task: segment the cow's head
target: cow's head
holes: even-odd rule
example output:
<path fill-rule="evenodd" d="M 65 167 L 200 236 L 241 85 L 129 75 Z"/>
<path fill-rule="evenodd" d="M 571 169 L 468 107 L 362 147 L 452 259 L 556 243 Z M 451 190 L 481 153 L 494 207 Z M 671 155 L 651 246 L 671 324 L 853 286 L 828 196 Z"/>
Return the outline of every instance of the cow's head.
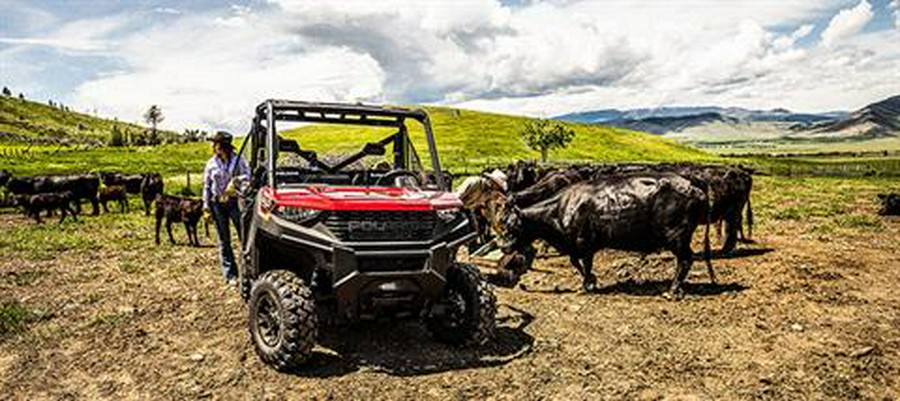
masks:
<path fill-rule="evenodd" d="M 495 203 L 495 208 L 491 213 L 492 217 L 490 218 L 493 230 L 497 235 L 497 243 L 506 254 L 514 252 L 519 244 L 519 239 L 524 235 L 520 214 L 520 209 L 510 202 L 504 202 Z"/>

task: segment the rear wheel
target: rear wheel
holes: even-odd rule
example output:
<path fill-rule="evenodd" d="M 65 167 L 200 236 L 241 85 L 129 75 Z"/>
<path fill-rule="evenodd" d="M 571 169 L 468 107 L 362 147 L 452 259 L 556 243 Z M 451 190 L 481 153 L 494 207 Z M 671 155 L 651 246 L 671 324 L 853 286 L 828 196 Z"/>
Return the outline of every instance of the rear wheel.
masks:
<path fill-rule="evenodd" d="M 425 322 L 428 329 L 438 341 L 453 345 L 481 345 L 493 337 L 495 325 L 496 299 L 489 284 L 483 279 L 477 269 L 473 265 L 464 264 L 448 270 L 446 286 L 440 298 L 432 307 Z"/>
<path fill-rule="evenodd" d="M 317 324 L 313 298 L 310 290 L 303 281 L 292 272 L 284 270 L 276 270 L 267 272 L 258 278 L 253 284 L 248 305 L 250 334 L 257 353 L 262 360 L 279 370 L 288 370 L 301 364 L 309 358 L 316 340 Z"/>

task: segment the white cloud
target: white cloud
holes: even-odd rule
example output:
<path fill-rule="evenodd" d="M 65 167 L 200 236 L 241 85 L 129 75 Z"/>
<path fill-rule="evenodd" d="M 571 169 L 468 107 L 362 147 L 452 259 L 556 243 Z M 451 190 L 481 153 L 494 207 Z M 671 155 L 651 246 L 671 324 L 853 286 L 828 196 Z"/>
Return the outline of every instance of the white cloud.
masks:
<path fill-rule="evenodd" d="M 546 116 L 583 109 L 708 103 L 754 107 L 786 107 L 802 110 L 841 107 L 882 92 L 899 91 L 895 70 L 900 69 L 900 52 L 889 34 L 860 33 L 847 15 L 855 15 L 869 4 L 837 0 L 793 2 L 734 1 L 729 3 L 688 1 L 656 2 L 621 0 L 614 2 L 533 2 L 520 7 L 505 7 L 495 0 L 452 2 L 398 1 L 393 2 L 280 0 L 261 8 L 235 7 L 219 11 L 165 16 L 165 23 L 133 24 L 131 32 L 113 28 L 81 36 L 86 42 L 65 48 L 113 55 L 120 68 L 79 85 L 71 98 L 77 106 L 136 121 L 150 104 L 161 104 L 168 115 L 166 126 L 175 129 L 199 127 L 240 129 L 247 121 L 255 104 L 269 97 L 320 100 L 451 103 L 470 107 Z M 809 46 L 816 22 L 843 8 L 830 24 L 829 42 L 840 40 L 841 46 Z M 81 29 L 75 21 L 40 39 L 63 37 L 63 33 Z"/>
<path fill-rule="evenodd" d="M 832 45 L 842 39 L 859 33 L 874 16 L 871 6 L 867 0 L 861 0 L 855 7 L 842 10 L 832 18 L 828 25 L 821 35 L 823 43 L 827 46 Z"/>
<path fill-rule="evenodd" d="M 889 8 L 893 11 L 893 15 L 895 20 L 895 27 L 899 29 L 900 29 L 900 0 L 893 0 L 890 4 Z"/>

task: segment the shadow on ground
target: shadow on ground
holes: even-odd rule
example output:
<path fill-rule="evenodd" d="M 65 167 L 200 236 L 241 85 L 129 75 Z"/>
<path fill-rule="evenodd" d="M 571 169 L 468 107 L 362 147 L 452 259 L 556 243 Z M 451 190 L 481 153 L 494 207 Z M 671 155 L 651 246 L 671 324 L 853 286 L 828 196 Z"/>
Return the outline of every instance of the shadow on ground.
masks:
<path fill-rule="evenodd" d="M 394 322 L 375 322 L 333 327 L 322 330 L 319 341 L 322 347 L 317 347 L 311 360 L 303 367 L 290 373 L 298 376 L 311 377 L 335 377 L 362 370 L 378 371 L 397 376 L 417 376 L 456 370 L 490 367 L 504 365 L 527 354 L 532 348 L 535 339 L 524 331 L 535 318 L 529 312 L 507 305 L 498 305 L 497 326 L 494 339 L 488 343 L 478 347 L 453 347 L 436 342 L 423 325 L 416 321 Z"/>
<path fill-rule="evenodd" d="M 596 289 L 595 294 L 619 294 L 641 296 L 661 296 L 670 286 L 672 280 L 659 280 L 639 281 L 627 280 Z M 737 283 L 688 283 L 684 284 L 685 294 L 689 296 L 693 295 L 700 296 L 712 296 L 730 293 L 735 293 L 743 291 L 750 287 Z"/>

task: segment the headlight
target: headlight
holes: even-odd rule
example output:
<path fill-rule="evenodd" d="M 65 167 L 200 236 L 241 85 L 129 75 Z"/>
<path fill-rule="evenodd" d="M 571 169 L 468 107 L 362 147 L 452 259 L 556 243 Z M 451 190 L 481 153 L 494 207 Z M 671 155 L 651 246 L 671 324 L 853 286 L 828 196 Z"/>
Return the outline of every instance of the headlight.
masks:
<path fill-rule="evenodd" d="M 437 215 L 440 220 L 446 223 L 452 222 L 454 220 L 460 215 L 460 209 L 441 209 L 437 211 Z"/>
<path fill-rule="evenodd" d="M 293 207 L 291 206 L 279 206 L 274 210 L 278 216 L 295 223 L 303 223 L 313 219 L 320 215 L 322 210 Z"/>

